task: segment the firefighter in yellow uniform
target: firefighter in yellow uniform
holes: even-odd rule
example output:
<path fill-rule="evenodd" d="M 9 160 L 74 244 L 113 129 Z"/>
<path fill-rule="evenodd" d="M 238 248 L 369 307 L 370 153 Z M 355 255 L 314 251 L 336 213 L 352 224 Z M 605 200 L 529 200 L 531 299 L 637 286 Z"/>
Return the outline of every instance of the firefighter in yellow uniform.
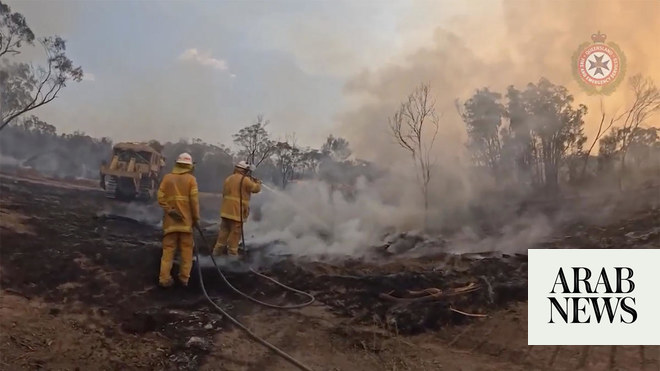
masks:
<path fill-rule="evenodd" d="M 182 153 L 178 158 L 171 173 L 164 176 L 158 191 L 158 203 L 164 209 L 163 226 L 163 249 L 160 268 L 159 285 L 163 287 L 170 287 L 175 283 L 170 274 L 175 253 L 178 246 L 181 254 L 181 263 L 179 269 L 179 280 L 183 286 L 187 286 L 189 280 L 193 262 L 193 227 L 200 219 L 197 181 L 192 173 L 194 167 L 192 157 L 187 153 Z"/>
<path fill-rule="evenodd" d="M 243 222 L 247 221 L 249 213 L 249 206 L 250 198 L 252 193 L 257 193 L 261 191 L 261 182 L 251 176 L 253 166 L 243 161 L 235 165 L 234 173 L 225 179 L 223 187 L 223 197 L 220 214 L 221 218 L 220 228 L 218 238 L 213 251 L 214 256 L 222 255 L 226 252 L 230 257 L 238 257 L 238 248 L 242 233 Z"/>

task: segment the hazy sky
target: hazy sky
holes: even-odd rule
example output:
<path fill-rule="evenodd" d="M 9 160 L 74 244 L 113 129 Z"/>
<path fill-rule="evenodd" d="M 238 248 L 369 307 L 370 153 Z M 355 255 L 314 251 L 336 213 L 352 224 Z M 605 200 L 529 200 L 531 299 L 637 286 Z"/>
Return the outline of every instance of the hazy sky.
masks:
<path fill-rule="evenodd" d="M 209 142 L 230 142 L 232 134 L 262 113 L 272 121 L 270 129 L 276 137 L 295 132 L 301 144 L 319 145 L 336 123 L 338 115 L 349 105 L 344 90 L 347 81 L 366 69 L 373 70 L 393 63 L 408 50 L 413 50 L 431 42 L 434 27 L 464 10 L 463 1 L 307 1 L 56 1 L 8 0 L 12 10 L 23 13 L 34 32 L 39 36 L 57 34 L 66 38 L 68 55 L 86 72 L 85 82 L 69 84 L 58 99 L 36 113 L 63 131 L 81 130 L 96 136 L 108 136 L 120 140 L 157 138 L 163 140 L 199 137 Z"/>
<path fill-rule="evenodd" d="M 440 142 L 435 146 L 449 160 L 464 149 L 465 128 L 453 105 L 457 98 L 465 100 L 478 88 L 487 87 L 502 93 L 511 83 L 520 88 L 543 77 L 567 87 L 578 103 L 588 104 L 585 133 L 593 136 L 600 121 L 600 104 L 610 116 L 629 105 L 630 95 L 625 82 L 611 97 L 587 96 L 574 79 L 571 59 L 577 48 L 599 30 L 609 35 L 607 40 L 618 43 L 625 54 L 625 77 L 640 73 L 660 81 L 660 0 L 395 0 L 147 1 L 62 1 L 6 0 L 15 11 L 22 12 L 37 35 L 59 34 L 67 40 L 67 54 L 88 73 L 84 82 L 70 84 L 56 100 L 37 113 L 62 131 L 82 130 L 95 136 L 109 136 L 117 140 L 200 138 L 211 143 L 231 144 L 231 135 L 263 113 L 271 122 L 269 130 L 278 139 L 295 132 L 300 145 L 319 146 L 330 132 L 348 137 L 356 153 L 369 159 L 406 155 L 393 149 L 386 121 L 410 91 L 421 82 L 430 82 L 439 112 L 443 114 Z"/>

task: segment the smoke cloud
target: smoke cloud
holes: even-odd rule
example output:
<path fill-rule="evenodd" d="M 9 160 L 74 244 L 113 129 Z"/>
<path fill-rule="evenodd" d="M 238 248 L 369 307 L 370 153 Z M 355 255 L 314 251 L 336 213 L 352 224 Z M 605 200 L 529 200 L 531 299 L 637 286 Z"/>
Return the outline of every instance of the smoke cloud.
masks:
<path fill-rule="evenodd" d="M 528 196 L 525 189 L 510 189 L 506 197 L 492 195 L 493 182 L 473 174 L 465 148 L 466 132 L 455 107 L 455 99 L 466 100 L 476 89 L 486 87 L 502 93 L 510 84 L 520 88 L 543 77 L 568 88 L 576 102 L 588 105 L 586 135 L 593 135 L 600 118 L 601 101 L 608 115 L 622 111 L 630 99 L 624 82 L 613 95 L 601 98 L 585 95 L 574 80 L 571 67 L 573 52 L 599 30 L 620 46 L 626 57 L 626 78 L 640 72 L 660 82 L 660 1 L 564 0 L 458 2 L 414 1 L 400 19 L 380 21 L 401 30 L 392 47 L 402 53 L 389 57 L 382 50 L 372 53 L 384 59 L 357 74 L 354 63 L 331 68 L 357 53 L 372 54 L 366 41 L 359 50 L 345 41 L 353 36 L 344 30 L 333 34 L 345 39 L 335 39 L 323 30 L 335 24 L 331 22 L 301 22 L 315 32 L 295 32 L 277 39 L 279 47 L 290 52 L 248 52 L 245 61 L 235 56 L 245 51 L 225 45 L 222 52 L 207 47 L 215 43 L 180 39 L 175 50 L 160 51 L 159 61 L 169 60 L 158 67 L 140 70 L 125 61 L 124 40 L 113 40 L 115 68 L 130 76 L 130 83 L 112 82 L 108 75 L 92 66 L 99 81 L 86 87 L 87 93 L 103 79 L 105 90 L 115 92 L 117 99 L 107 101 L 101 94 L 85 99 L 85 90 L 71 90 L 71 97 L 87 103 L 75 110 L 44 110 L 68 123 L 84 118 L 118 139 L 161 138 L 184 129 L 184 136 L 227 140 L 262 109 L 275 115 L 272 128 L 276 137 L 296 128 L 306 130 L 309 138 L 321 132 L 315 125 L 328 121 L 343 99 L 347 105 L 339 112 L 333 134 L 347 138 L 356 157 L 374 162 L 388 171 L 374 181 L 359 180 L 349 201 L 323 181 L 309 181 L 291 185 L 284 193 L 264 191 L 252 201 L 260 216 L 246 225 L 248 243 L 276 245 L 280 252 L 302 255 L 365 255 L 370 247 L 383 245 L 402 232 L 420 236 L 424 220 L 422 202 L 410 155 L 393 142 L 387 120 L 419 83 L 430 83 L 442 126 L 432 154 L 437 160 L 432 173 L 428 227 L 431 234 L 444 236 L 441 242 L 424 235 L 427 250 L 416 249 L 418 254 L 443 249 L 451 251 L 495 250 L 520 253 L 552 234 L 559 220 L 537 213 L 521 213 L 516 206 Z M 348 75 L 341 98 L 322 89 Z M 457 7 L 463 15 L 447 16 L 447 8 Z M 270 25 L 274 18 L 268 13 L 262 25 Z M 131 43 L 133 53 L 145 49 L 136 43 Z M 224 34 L 210 27 L 205 34 Z M 212 68 L 197 69 L 193 61 Z M 225 24 L 214 19 L 207 27 Z M 249 33 L 248 41 L 259 39 Z M 384 36 L 377 46 L 386 45 Z M 62 100 L 64 108 L 72 101 Z M 261 6 L 253 10 L 261 15 Z M 372 62 L 374 58 L 359 59 Z"/>
<path fill-rule="evenodd" d="M 488 14 L 478 15 L 482 2 L 469 2 L 474 9 L 466 11 L 471 15 L 458 17 L 435 29 L 433 41 L 430 45 L 405 55 L 400 63 L 372 69 L 357 76 L 348 82 L 345 90 L 358 108 L 342 114 L 341 132 L 354 144 L 354 151 L 367 159 L 389 161 L 400 159 L 404 153 L 393 148 L 387 129 L 387 120 L 416 85 L 425 82 L 430 83 L 434 91 L 438 111 L 443 113 L 441 139 L 436 147 L 439 157 L 447 159 L 447 152 L 459 156 L 465 137 L 464 128 L 454 106 L 455 99 L 466 100 L 477 88 L 488 87 L 492 90 L 503 92 L 509 84 L 521 87 L 544 76 L 554 83 L 566 86 L 575 97 L 575 103 L 585 103 L 591 110 L 587 118 L 586 135 L 594 135 L 600 118 L 600 98 L 588 96 L 581 91 L 572 74 L 572 55 L 582 43 L 591 41 L 590 36 L 600 30 L 621 47 L 627 59 L 626 77 L 640 73 L 660 81 L 660 65 L 654 62 L 660 58 L 660 3 L 653 1 L 534 1 L 503 1 Z M 623 83 L 615 94 L 602 98 L 607 113 L 621 112 L 630 98 L 626 87 Z M 427 2 L 418 2 L 423 8 Z"/>
<path fill-rule="evenodd" d="M 455 107 L 455 99 L 465 100 L 478 88 L 486 87 L 504 93 L 507 86 L 514 85 L 521 88 L 544 77 L 557 84 L 566 86 L 574 96 L 576 104 L 585 103 L 592 111 L 586 118 L 586 135 L 592 136 L 600 119 L 599 107 L 602 102 L 607 115 L 623 111 L 630 98 L 625 81 L 613 95 L 601 98 L 589 96 L 581 91 L 572 74 L 572 56 L 580 44 L 590 41 L 591 34 L 601 31 L 622 48 L 627 61 L 626 78 L 640 72 L 656 80 L 660 79 L 660 66 L 656 62 L 660 56 L 660 2 L 646 1 L 627 2 L 623 1 L 503 1 L 486 13 L 478 10 L 483 4 L 471 1 L 466 16 L 457 17 L 435 29 L 431 43 L 398 58 L 398 62 L 367 70 L 352 78 L 345 86 L 345 93 L 351 100 L 350 109 L 340 115 L 339 135 L 348 138 L 355 154 L 389 168 L 390 173 L 373 184 L 362 183 L 352 203 L 334 195 L 325 184 L 311 183 L 288 190 L 289 197 L 269 197 L 262 209 L 263 219 L 251 226 L 257 242 L 281 241 L 288 251 L 303 254 L 364 254 L 365 248 L 383 243 L 393 233 L 418 230 L 424 221 L 421 201 L 409 154 L 394 143 L 389 130 L 388 119 L 412 90 L 422 82 L 432 85 L 437 110 L 442 114 L 440 134 L 433 153 L 437 160 L 431 184 L 429 227 L 436 232 L 452 228 L 446 250 L 522 252 L 551 236 L 558 224 L 577 216 L 566 211 L 555 219 L 539 213 L 519 213 L 516 207 L 527 195 L 524 189 L 511 189 L 509 196 L 492 199 L 493 184 L 472 174 L 465 148 L 466 132 Z M 485 236 L 479 229 L 481 224 L 494 224 L 493 236 Z M 426 2 L 416 2 L 420 9 L 437 10 Z M 435 251 L 431 245 L 425 253 Z"/>
<path fill-rule="evenodd" d="M 400 229 L 409 230 L 419 228 L 420 211 L 413 207 L 405 207 L 404 203 L 415 196 L 403 189 L 391 203 L 385 196 L 389 193 L 387 187 L 382 183 L 368 184 L 363 178 L 358 181 L 354 200 L 347 201 L 339 191 L 332 191 L 327 183 L 311 181 L 293 185 L 285 192 L 264 190 L 261 220 L 245 226 L 252 243 L 267 244 L 275 241 L 281 243 L 281 251 L 302 255 L 356 255 L 364 252 L 364 248 L 370 247 L 382 241 L 384 232 Z"/>

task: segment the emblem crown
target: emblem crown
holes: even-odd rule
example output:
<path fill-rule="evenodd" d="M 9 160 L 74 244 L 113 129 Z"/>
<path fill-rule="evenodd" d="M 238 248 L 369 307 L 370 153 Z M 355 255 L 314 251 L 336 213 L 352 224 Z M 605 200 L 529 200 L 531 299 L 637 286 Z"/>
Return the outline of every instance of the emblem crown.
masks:
<path fill-rule="evenodd" d="M 607 35 L 606 34 L 602 34 L 599 30 L 597 34 L 593 34 L 592 33 L 591 38 L 594 43 L 604 43 L 607 37 Z"/>

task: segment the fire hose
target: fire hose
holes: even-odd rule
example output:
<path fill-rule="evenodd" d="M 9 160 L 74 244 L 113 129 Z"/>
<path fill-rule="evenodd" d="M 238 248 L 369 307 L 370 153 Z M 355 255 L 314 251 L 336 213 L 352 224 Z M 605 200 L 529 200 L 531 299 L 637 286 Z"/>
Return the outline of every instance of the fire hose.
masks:
<path fill-rule="evenodd" d="M 251 338 L 302 370 L 308 371 L 312 371 L 312 369 L 265 340 L 254 333 L 244 325 L 230 315 L 218 305 L 213 300 L 208 294 L 204 284 L 201 267 L 198 249 L 194 249 L 197 262 L 197 269 L 200 280 L 200 285 L 205 297 L 212 306 L 239 328 L 248 334 Z M 249 300 L 256 303 L 270 308 L 283 309 L 292 309 L 305 307 L 313 303 L 316 299 L 310 294 L 283 284 L 273 278 L 269 277 L 250 268 L 251 272 L 270 281 L 283 288 L 292 292 L 308 297 L 310 301 L 300 304 L 296 304 L 287 306 L 283 306 L 267 303 L 254 298 L 246 294 L 235 287 L 231 284 L 222 271 L 211 254 L 212 261 L 218 273 L 226 285 L 236 293 Z M 239 188 L 241 211 L 241 237 L 245 249 L 245 241 L 243 229 L 242 190 L 243 177 L 241 180 Z M 194 224 L 208 250 L 210 251 L 210 245 L 199 225 Z"/>

